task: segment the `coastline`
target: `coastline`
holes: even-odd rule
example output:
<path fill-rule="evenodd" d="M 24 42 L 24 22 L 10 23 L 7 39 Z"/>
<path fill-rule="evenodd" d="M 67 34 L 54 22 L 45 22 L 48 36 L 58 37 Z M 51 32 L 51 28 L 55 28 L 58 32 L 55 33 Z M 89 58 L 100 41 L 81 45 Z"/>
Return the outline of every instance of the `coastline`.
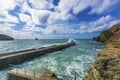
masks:
<path fill-rule="evenodd" d="M 120 78 L 120 31 L 119 27 L 120 29 L 120 24 L 116 24 L 118 25 L 115 25 L 111 28 L 115 28 L 116 26 L 118 27 L 117 31 L 114 32 L 114 36 L 113 34 L 108 40 L 104 42 L 105 44 L 103 49 L 98 54 L 95 58 L 95 61 L 89 69 L 88 74 L 82 79 L 85 80 L 119 80 Z"/>

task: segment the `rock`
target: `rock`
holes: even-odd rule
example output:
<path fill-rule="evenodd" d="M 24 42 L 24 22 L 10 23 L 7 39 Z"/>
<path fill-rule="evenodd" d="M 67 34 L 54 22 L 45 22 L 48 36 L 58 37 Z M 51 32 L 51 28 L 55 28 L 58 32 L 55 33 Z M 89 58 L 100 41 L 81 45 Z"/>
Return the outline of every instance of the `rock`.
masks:
<path fill-rule="evenodd" d="M 13 40 L 15 39 L 7 35 L 1 34 L 0 35 L 0 40 Z"/>
<path fill-rule="evenodd" d="M 35 40 L 38 40 L 38 38 L 35 38 Z"/>
<path fill-rule="evenodd" d="M 94 41 L 100 42 L 100 36 L 96 37 L 94 37 L 93 40 Z"/>
<path fill-rule="evenodd" d="M 102 51 L 101 50 L 95 59 L 95 61 L 90 68 L 88 72 L 88 76 L 87 74 L 83 79 L 84 80 L 120 80 L 120 24 L 117 24 L 115 25 L 111 28 L 109 30 L 103 31 L 100 35 L 100 42 L 104 42 L 105 44 L 105 46 Z"/>
<path fill-rule="evenodd" d="M 100 35 L 101 36 L 95 37 L 92 39 L 98 42 L 103 42 L 103 43 L 110 39 L 111 37 L 120 31 L 120 23 L 118 24 L 117 24 L 112 27 L 111 28 L 100 33 Z"/>

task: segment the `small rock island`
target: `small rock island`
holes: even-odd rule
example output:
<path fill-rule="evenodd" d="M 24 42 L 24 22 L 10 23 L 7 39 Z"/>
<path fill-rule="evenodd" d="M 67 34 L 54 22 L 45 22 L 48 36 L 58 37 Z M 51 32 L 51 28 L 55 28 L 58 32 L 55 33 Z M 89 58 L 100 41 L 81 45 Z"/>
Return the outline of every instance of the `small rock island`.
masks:
<path fill-rule="evenodd" d="M 38 38 L 35 38 L 35 40 L 38 40 Z"/>
<path fill-rule="evenodd" d="M 4 34 L 0 34 L 0 40 L 13 40 L 15 39 L 9 36 Z"/>

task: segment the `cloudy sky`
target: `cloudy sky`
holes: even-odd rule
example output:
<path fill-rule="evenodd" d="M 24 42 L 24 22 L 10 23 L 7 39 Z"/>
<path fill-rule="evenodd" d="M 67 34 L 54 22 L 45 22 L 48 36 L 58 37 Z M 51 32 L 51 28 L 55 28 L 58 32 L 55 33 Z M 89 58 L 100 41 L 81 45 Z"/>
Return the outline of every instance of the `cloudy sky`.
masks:
<path fill-rule="evenodd" d="M 120 0 L 0 0 L 0 33 L 9 35 L 17 39 L 29 39 L 37 37 L 41 39 L 56 38 L 91 38 L 94 36 L 98 36 L 101 31 L 109 28 L 113 25 L 120 22 Z"/>

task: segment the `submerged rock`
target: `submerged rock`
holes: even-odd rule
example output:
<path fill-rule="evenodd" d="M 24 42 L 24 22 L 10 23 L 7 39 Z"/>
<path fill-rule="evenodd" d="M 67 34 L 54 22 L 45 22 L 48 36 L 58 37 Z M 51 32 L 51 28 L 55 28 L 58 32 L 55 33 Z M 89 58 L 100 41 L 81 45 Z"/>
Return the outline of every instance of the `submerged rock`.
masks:
<path fill-rule="evenodd" d="M 13 40 L 15 39 L 7 35 L 1 34 L 0 35 L 0 40 Z"/>
<path fill-rule="evenodd" d="M 105 44 L 105 46 L 101 52 L 100 51 L 98 55 L 95 59 L 95 62 L 93 64 L 90 68 L 88 72 L 88 76 L 87 74 L 83 79 L 84 80 L 120 80 L 120 24 L 115 24 L 117 25 L 114 25 L 111 29 L 107 30 L 104 32 L 102 32 L 100 36 L 103 37 L 101 42 L 104 42 Z M 104 36 L 101 36 L 102 35 Z"/>

